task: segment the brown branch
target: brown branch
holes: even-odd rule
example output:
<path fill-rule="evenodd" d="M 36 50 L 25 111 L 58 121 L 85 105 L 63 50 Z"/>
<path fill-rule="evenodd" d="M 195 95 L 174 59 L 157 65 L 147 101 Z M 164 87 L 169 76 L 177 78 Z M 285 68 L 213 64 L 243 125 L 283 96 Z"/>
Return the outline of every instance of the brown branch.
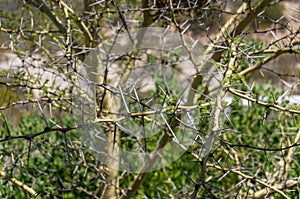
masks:
<path fill-rule="evenodd" d="M 149 27 L 153 22 L 153 17 L 150 12 L 152 10 L 149 10 L 146 8 L 150 8 L 150 4 L 149 0 L 142 0 L 142 9 L 144 9 L 146 10 L 143 10 L 143 21 L 141 27 Z"/>

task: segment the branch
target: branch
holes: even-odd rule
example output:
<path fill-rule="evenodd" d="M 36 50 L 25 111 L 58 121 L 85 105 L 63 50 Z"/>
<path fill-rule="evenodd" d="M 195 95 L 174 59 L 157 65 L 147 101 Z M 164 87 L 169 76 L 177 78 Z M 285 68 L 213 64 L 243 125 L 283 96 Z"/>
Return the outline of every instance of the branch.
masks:
<path fill-rule="evenodd" d="M 65 34 L 67 34 L 67 29 L 60 20 L 49 8 L 45 3 L 44 1 L 40 0 L 26 0 L 28 3 L 36 7 L 48 16 L 49 18 L 55 25 L 58 29 L 60 33 Z M 75 39 L 73 38 L 72 37 L 72 41 L 75 46 L 79 46 Z M 75 48 L 75 52 L 79 54 L 82 51 L 78 49 L 80 48 Z M 82 60 L 83 60 L 84 57 L 83 56 L 79 58 Z"/>
<path fill-rule="evenodd" d="M 144 9 L 143 12 L 143 21 L 141 27 L 149 27 L 153 22 L 153 17 L 150 12 L 151 11 L 146 8 L 150 8 L 149 2 L 150 4 L 149 0 L 142 0 L 142 9 Z"/>
<path fill-rule="evenodd" d="M 195 186 L 194 192 L 192 193 L 191 198 L 194 199 L 196 198 L 201 186 L 203 186 L 205 182 L 205 175 L 207 167 L 207 161 L 213 146 L 216 141 L 219 137 L 222 128 L 221 125 L 220 119 L 222 110 L 223 110 L 222 105 L 222 100 L 225 94 L 225 90 L 222 88 L 218 91 L 215 102 L 216 104 L 213 111 L 212 118 L 212 129 L 208 138 L 205 142 L 202 147 L 204 154 L 200 156 L 203 157 L 202 162 L 202 166 L 201 171 L 199 175 L 199 177 Z M 228 65 L 228 69 L 225 74 L 225 78 L 227 79 L 232 73 L 236 60 L 236 47 L 233 41 L 231 44 L 231 48 L 233 52 L 231 59 L 229 61 Z M 229 85 L 229 84 L 230 83 L 225 81 L 225 87 Z"/>
<path fill-rule="evenodd" d="M 28 193 L 34 197 L 37 197 L 38 195 L 38 193 L 33 189 L 25 184 L 24 184 L 15 178 L 8 177 L 6 173 L 4 171 L 0 171 L 0 176 L 4 179 L 10 181 L 14 184 L 21 188 L 23 190 Z"/>
<path fill-rule="evenodd" d="M 47 35 L 53 33 L 59 33 L 59 31 L 55 30 L 35 30 L 21 29 L 23 30 L 19 29 L 11 29 L 0 27 L 0 31 L 2 31 L 6 33 L 12 34 L 13 33 L 28 33 L 40 35 Z M 1 48 L 3 48 L 2 46 Z"/>
<path fill-rule="evenodd" d="M 294 148 L 295 150 L 295 147 L 300 146 L 300 143 L 297 143 L 297 142 L 293 144 L 286 147 L 276 148 L 265 148 L 252 146 L 247 144 L 248 145 L 238 144 L 232 144 L 226 141 L 224 141 L 228 146 L 233 148 L 234 147 L 248 148 L 251 149 L 263 151 L 281 151 L 288 150 Z"/>
<path fill-rule="evenodd" d="M 274 59 L 280 56 L 281 55 L 288 53 L 298 53 L 297 50 L 295 50 L 290 47 L 285 47 L 287 48 L 280 49 L 276 51 L 272 51 L 274 53 L 273 54 L 265 58 L 261 61 L 258 63 L 240 72 L 239 73 L 240 76 L 243 76 L 257 69 L 258 69 L 262 66 Z M 271 51 L 267 51 L 267 52 L 271 52 Z M 264 50 L 263 53 L 265 53 Z"/>
<path fill-rule="evenodd" d="M 58 18 L 58 17 L 54 15 L 54 14 L 45 3 L 44 1 L 40 0 L 28 0 L 26 1 L 39 9 L 49 17 L 50 19 L 56 26 L 59 30 L 60 32 L 64 34 L 67 33 L 67 29 L 66 28 L 63 24 Z"/>
<path fill-rule="evenodd" d="M 6 106 L 0 106 L 0 111 L 3 110 L 10 108 L 14 106 L 21 105 L 26 105 L 26 104 L 42 102 L 52 103 L 57 107 L 64 109 L 62 110 L 67 110 L 67 108 L 63 107 L 62 107 L 58 104 L 56 103 L 59 102 L 64 101 L 70 104 L 71 104 L 71 99 L 69 98 L 43 98 L 41 99 L 32 99 L 21 101 L 13 102 L 9 104 Z"/>
<path fill-rule="evenodd" d="M 263 102 L 248 96 L 243 94 L 232 88 L 228 88 L 228 91 L 233 94 L 239 97 L 247 100 L 260 105 L 264 106 L 268 108 L 273 108 L 277 109 L 281 111 L 293 113 L 298 114 L 300 114 L 300 110 L 291 109 L 280 106 L 275 103 L 269 103 Z"/>
<path fill-rule="evenodd" d="M 268 4 L 272 2 L 273 1 L 267 0 L 261 0 L 260 4 L 259 4 L 253 9 L 249 8 L 249 4 L 245 2 L 242 5 L 237 11 L 235 15 L 233 15 L 223 27 L 214 40 L 205 51 L 204 55 L 208 55 L 212 53 L 212 55 L 210 59 L 216 61 L 220 60 L 221 56 L 226 49 L 219 49 L 219 50 L 213 53 L 213 51 L 215 50 L 215 46 L 217 46 L 213 44 L 220 42 L 220 41 L 224 36 L 228 35 L 231 37 L 233 37 L 241 33 L 252 20 L 261 12 L 266 8 Z M 193 81 L 191 85 L 195 89 L 197 89 L 202 82 L 202 76 L 201 74 L 206 72 L 210 70 L 213 64 L 210 62 L 205 62 L 208 60 L 202 60 L 204 61 L 200 64 L 198 68 L 198 72 L 199 74 L 195 76 Z M 246 9 L 247 10 L 249 11 L 246 17 L 243 17 L 245 14 Z M 234 24 L 239 24 L 235 27 L 230 27 Z M 225 42 L 222 42 L 221 46 L 225 45 Z M 188 95 L 192 95 L 191 93 Z"/>
<path fill-rule="evenodd" d="M 3 142 L 16 139 L 22 139 L 31 140 L 38 136 L 42 135 L 46 133 L 53 132 L 58 132 L 65 133 L 69 131 L 77 129 L 79 127 L 73 126 L 75 127 L 58 128 L 46 127 L 43 131 L 36 133 L 28 135 L 12 136 L 7 136 L 4 138 L 0 139 L 0 143 Z"/>
<path fill-rule="evenodd" d="M 67 5 L 64 1 L 60 0 L 51 0 L 54 2 L 58 5 L 59 5 L 59 7 L 71 14 L 71 17 L 75 19 L 75 21 L 79 27 L 82 32 L 84 33 L 86 38 L 89 43 L 92 42 L 93 42 L 93 38 L 90 32 L 85 24 L 81 19 L 80 17 L 76 16 L 74 10 Z"/>
<path fill-rule="evenodd" d="M 255 192 L 251 194 L 250 195 L 251 198 L 255 198 L 256 199 L 265 197 L 270 194 L 270 192 L 269 188 L 278 190 L 282 190 L 284 189 L 293 187 L 298 186 L 300 185 L 300 182 L 296 180 L 289 180 L 284 183 L 278 184 L 273 185 L 268 188 L 267 187 Z M 289 198 L 287 195 L 286 198 Z"/>

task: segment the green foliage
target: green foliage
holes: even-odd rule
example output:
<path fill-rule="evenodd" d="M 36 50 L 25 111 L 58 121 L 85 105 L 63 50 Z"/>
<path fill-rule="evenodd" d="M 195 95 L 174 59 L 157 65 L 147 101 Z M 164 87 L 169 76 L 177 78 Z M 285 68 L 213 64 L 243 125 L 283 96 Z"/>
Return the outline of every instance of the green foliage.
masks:
<path fill-rule="evenodd" d="M 90 198 L 89 192 L 92 194 L 101 184 L 101 177 L 98 176 L 98 173 L 92 165 L 98 165 L 89 153 L 81 151 L 78 135 L 75 131 L 68 131 L 67 135 L 68 149 L 68 153 L 65 144 L 64 135 L 60 132 L 49 132 L 30 140 L 19 139 L 3 142 L 0 146 L 0 160 L 3 170 L 25 184 L 35 189 L 39 194 L 40 198 Z M 28 115 L 23 117 L 19 128 L 12 131 L 11 136 L 29 135 L 43 131 L 46 127 L 42 117 L 39 115 Z M 30 198 L 30 196 L 14 184 L 3 179 L 0 179 L 0 196 L 3 198 Z M 66 118 L 58 124 L 65 127 L 75 125 L 70 117 L 64 117 Z M 1 131 L 1 135 L 6 134 L 4 127 Z M 85 155 L 85 164 L 83 164 L 83 158 L 80 154 Z M 71 161 L 68 161 L 68 155 Z"/>

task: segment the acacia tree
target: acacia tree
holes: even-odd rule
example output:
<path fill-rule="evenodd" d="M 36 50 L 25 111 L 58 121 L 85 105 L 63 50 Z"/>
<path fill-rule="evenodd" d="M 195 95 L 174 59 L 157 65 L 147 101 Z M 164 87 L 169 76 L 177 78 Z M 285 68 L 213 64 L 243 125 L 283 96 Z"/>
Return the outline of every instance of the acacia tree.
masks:
<path fill-rule="evenodd" d="M 1 70 L 1 114 L 3 115 L 1 145 L 2 182 L 9 180 L 14 183 L 1 191 L 2 196 L 9 196 L 16 186 L 23 190 L 17 196 L 54 197 L 134 198 L 153 197 L 196 198 L 200 197 L 229 198 L 233 195 L 244 198 L 279 197 L 290 198 L 299 196 L 299 157 L 299 106 L 290 103 L 298 92 L 299 75 L 296 68 L 282 62 L 281 57 L 286 56 L 296 65 L 299 52 L 299 9 L 291 8 L 293 1 L 286 2 L 265 0 L 228 2 L 218 1 L 95 1 L 29 0 L 10 2 L 1 14 L 0 32 L 3 51 L 3 67 L 7 70 Z M 37 118 L 22 118 L 19 126 L 11 123 L 20 120 L 13 115 L 17 112 L 25 114 L 36 109 Z M 180 149 L 180 158 L 172 159 Z M 231 96 L 229 103 L 222 99 Z M 73 116 L 73 122 L 66 116 Z M 246 100 L 248 106 L 242 106 Z"/>

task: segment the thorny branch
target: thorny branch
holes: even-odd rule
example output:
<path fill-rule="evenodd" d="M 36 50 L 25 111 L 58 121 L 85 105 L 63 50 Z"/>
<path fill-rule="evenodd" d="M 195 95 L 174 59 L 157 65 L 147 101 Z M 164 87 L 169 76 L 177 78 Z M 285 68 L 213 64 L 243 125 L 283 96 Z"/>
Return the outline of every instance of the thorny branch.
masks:
<path fill-rule="evenodd" d="M 227 91 L 236 96 L 270 109 L 282 111 L 295 114 L 300 114 L 300 111 L 296 108 L 285 107 L 281 106 L 276 103 L 268 103 L 258 100 L 242 91 L 236 89 L 225 80 L 222 90 L 218 94 L 216 102 L 212 112 L 212 125 L 211 134 L 208 140 L 203 144 L 207 151 L 204 157 L 190 151 L 174 138 L 171 133 L 166 130 L 158 141 L 156 147 L 161 148 L 167 143 L 172 140 L 185 150 L 196 160 L 203 163 L 199 165 L 202 167 L 198 180 L 194 181 L 195 187 L 191 197 L 196 198 L 200 191 L 201 186 L 207 185 L 208 180 L 211 176 L 207 176 L 207 171 L 213 168 L 224 173 L 220 179 L 225 177 L 229 174 L 234 174 L 238 176 L 241 181 L 237 186 L 249 182 L 253 182 L 261 185 L 257 190 L 250 190 L 250 197 L 256 198 L 265 197 L 270 194 L 276 193 L 285 198 L 289 198 L 285 190 L 292 187 L 299 186 L 299 179 L 288 180 L 286 175 L 283 182 L 270 182 L 260 179 L 258 176 L 249 174 L 246 169 L 244 173 L 242 169 L 224 166 L 221 160 L 213 163 L 209 161 L 218 153 L 213 150 L 213 144 L 217 142 L 217 138 L 223 130 L 220 124 L 220 115 L 224 111 L 222 107 L 222 98 Z M 240 35 L 251 22 L 255 18 L 264 11 L 267 6 L 273 1 L 261 0 L 263 1 L 245 1 L 237 11 L 228 11 L 205 7 L 201 8 L 202 11 L 212 10 L 230 14 L 231 18 L 222 27 L 212 43 L 206 50 L 206 53 L 212 61 L 201 63 L 198 67 L 198 73 L 194 78 L 192 84 L 193 88 L 197 89 L 202 82 L 202 73 L 207 71 L 214 62 L 220 62 L 224 57 L 225 52 L 229 51 L 230 58 L 224 74 L 225 79 L 236 72 L 237 75 L 244 76 L 257 70 L 284 54 L 299 54 L 299 49 L 295 49 L 299 45 L 299 41 L 293 40 L 289 45 L 279 49 L 271 49 L 272 46 L 276 46 L 282 39 L 276 40 L 264 49 L 247 54 L 249 57 L 257 55 L 268 55 L 260 61 L 240 71 L 235 71 L 236 59 L 245 55 L 243 53 L 238 54 L 233 40 Z M 8 34 L 31 33 L 39 35 L 58 34 L 65 36 L 64 50 L 66 50 L 68 56 L 72 59 L 77 55 L 72 55 L 73 45 L 80 46 L 75 42 L 79 40 L 72 35 L 73 25 L 73 21 L 77 24 L 78 30 L 82 32 L 88 44 L 93 43 L 95 30 L 86 23 L 83 18 L 78 16 L 73 9 L 73 8 L 61 0 L 51 0 L 54 4 L 59 6 L 64 13 L 66 25 L 55 14 L 50 6 L 47 6 L 47 2 L 39 0 L 28 0 L 28 2 L 44 12 L 59 30 L 46 30 L 34 31 L 30 29 L 13 29 L 0 26 L 0 31 Z M 154 23 L 155 14 L 161 11 L 160 15 L 163 16 L 165 10 L 170 9 L 170 6 L 155 8 L 154 4 L 151 8 L 148 0 L 142 0 L 142 8 L 136 8 L 128 9 L 120 6 L 116 6 L 117 1 L 113 1 L 115 10 L 107 7 L 100 12 L 95 12 L 85 13 L 85 16 L 92 17 L 96 20 L 98 16 L 117 14 L 123 26 L 130 29 L 126 16 L 130 13 L 140 12 L 144 15 L 142 26 L 148 26 Z M 111 129 L 107 129 L 108 134 L 112 136 L 117 133 L 114 129 L 120 122 L 130 118 L 142 119 L 148 122 L 154 121 L 149 116 L 161 113 L 170 113 L 175 110 L 168 107 L 157 111 L 148 111 L 130 112 L 126 114 L 119 114 L 117 110 L 100 110 L 105 117 L 96 118 L 92 123 L 97 124 L 105 123 Z M 295 152 L 299 145 L 299 130 L 294 140 L 290 145 L 277 148 L 273 148 L 261 147 L 248 144 L 235 144 L 225 139 L 219 141 L 231 149 L 250 149 L 263 152 L 288 151 L 287 155 L 284 156 L 286 171 L 290 167 L 289 165 Z M 153 165 L 160 157 L 156 154 L 151 159 L 134 179 L 128 189 L 121 190 L 123 193 L 122 198 L 133 198 L 138 190 L 142 185 L 148 174 L 144 172 L 153 166 Z M 47 126 L 43 131 L 29 135 L 13 136 L 7 136 L 0 139 L 0 142 L 18 139 L 31 140 L 39 136 L 52 132 L 59 132 L 64 134 L 72 130 L 80 128 L 80 126 L 65 127 L 61 128 Z M 0 106 L 1 111 L 14 106 L 32 103 L 47 102 L 52 103 L 64 101 L 70 104 L 72 103 L 68 97 L 57 98 L 53 97 L 51 99 L 43 98 L 37 100 L 31 99 L 9 103 L 5 105 Z M 107 178 L 111 182 L 106 182 L 106 187 L 110 186 L 112 195 L 119 197 L 118 172 L 112 173 L 117 180 Z M 176 106 L 176 114 L 180 115 L 180 112 L 186 110 L 196 110 L 213 105 L 210 103 L 203 103 L 205 104 L 191 106 L 183 105 Z M 32 195 L 36 197 L 36 192 L 13 178 L 9 178 L 2 171 L 0 176 L 11 181 Z M 100 1 L 90 4 L 94 1 L 87 1 L 87 7 L 91 9 L 104 1 Z M 175 17 L 175 11 L 179 10 L 190 11 L 192 8 L 186 8 L 174 7 L 172 11 Z M 171 125 L 174 129 L 181 122 L 179 117 L 174 117 L 176 121 Z M 37 87 L 19 84 L 21 86 L 31 89 L 42 89 L 42 87 Z M 16 85 L 12 83 L 0 83 L 8 87 Z M 103 87 L 107 93 L 113 93 L 107 88 Z M 86 190 L 81 190 L 92 196 L 93 194 Z M 263 30 L 255 30 L 257 34 Z M 119 139 L 110 138 L 115 142 Z M 115 115 L 119 117 L 112 118 L 111 115 Z M 96 24 L 97 20 L 90 23 Z M 135 101 L 140 104 L 140 99 Z M 49 51 L 47 55 L 52 55 Z M 242 166 L 236 161 L 237 165 Z M 193 99 L 198 96 L 192 96 Z M 118 95 L 121 93 L 114 93 Z"/>

